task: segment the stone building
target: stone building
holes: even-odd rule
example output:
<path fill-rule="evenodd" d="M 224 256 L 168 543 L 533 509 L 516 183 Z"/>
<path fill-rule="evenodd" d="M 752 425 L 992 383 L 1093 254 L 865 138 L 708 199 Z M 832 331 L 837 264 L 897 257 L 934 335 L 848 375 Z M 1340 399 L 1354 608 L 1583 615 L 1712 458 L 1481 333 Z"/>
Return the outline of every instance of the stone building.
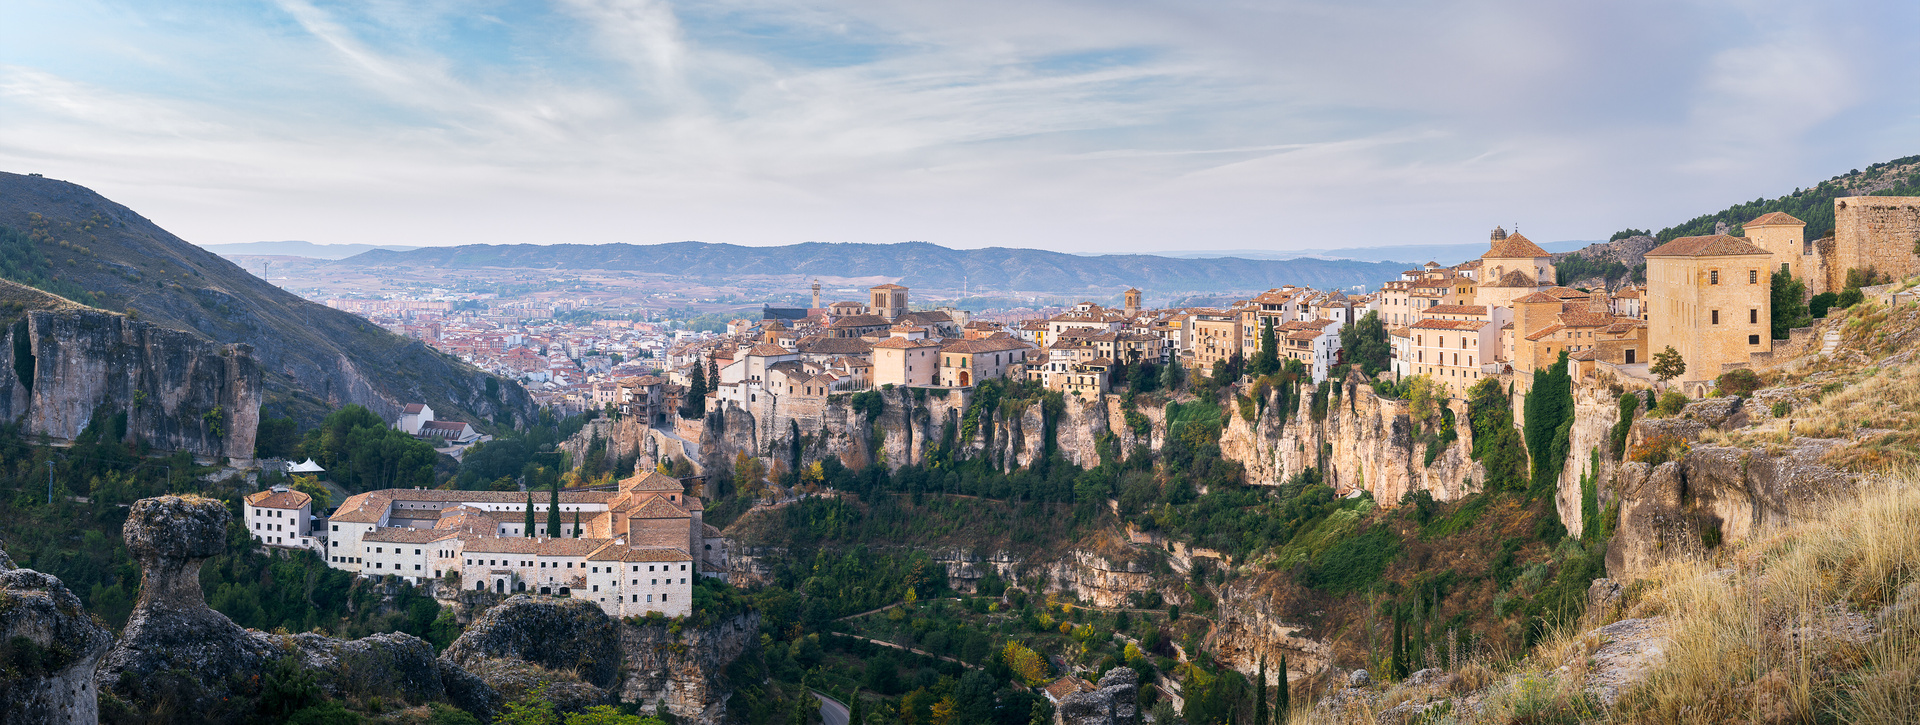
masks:
<path fill-rule="evenodd" d="M 912 387 L 934 386 L 938 382 L 941 343 L 935 340 L 923 339 L 912 340 L 901 337 L 891 337 L 874 344 L 872 353 L 873 381 L 876 386 L 890 385 Z"/>
<path fill-rule="evenodd" d="M 1771 324 L 1769 268 L 1773 263 L 1773 254 L 1743 239 L 1723 234 L 1680 238 L 1647 252 L 1647 284 L 1645 305 L 1649 320 L 1649 357 L 1671 347 L 1680 352 L 1688 367 L 1680 381 L 1700 381 L 1713 379 L 1729 368 L 1748 364 L 1751 354 L 1771 352 Z"/>
<path fill-rule="evenodd" d="M 1809 292 L 1842 291 L 1849 270 L 1870 268 L 1898 280 L 1920 274 L 1920 224 L 1920 197 L 1894 197 L 1864 196 L 1835 199 L 1834 205 L 1835 229 L 1832 237 L 1814 242 L 1819 267 L 1808 271 Z"/>
<path fill-rule="evenodd" d="M 940 361 L 939 384 L 948 387 L 971 387 L 982 381 L 1006 377 L 1009 370 L 1026 362 L 1027 355 L 1033 348 L 1025 342 L 1008 337 L 983 339 L 965 339 L 946 343 L 939 350 Z"/>

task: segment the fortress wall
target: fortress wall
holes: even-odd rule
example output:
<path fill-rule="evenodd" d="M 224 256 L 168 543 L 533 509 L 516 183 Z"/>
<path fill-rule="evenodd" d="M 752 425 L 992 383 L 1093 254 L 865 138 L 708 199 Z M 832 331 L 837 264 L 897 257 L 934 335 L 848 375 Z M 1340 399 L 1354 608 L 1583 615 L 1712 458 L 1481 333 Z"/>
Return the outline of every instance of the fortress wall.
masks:
<path fill-rule="evenodd" d="M 1835 199 L 1835 227 L 1831 263 L 1823 265 L 1825 288 L 1814 292 L 1842 290 L 1848 270 L 1871 267 L 1900 279 L 1920 274 L 1920 255 L 1916 254 L 1915 244 L 1920 241 L 1920 197 L 1882 197 L 1867 196 Z M 1820 252 L 1825 255 L 1829 250 L 1822 248 Z"/>

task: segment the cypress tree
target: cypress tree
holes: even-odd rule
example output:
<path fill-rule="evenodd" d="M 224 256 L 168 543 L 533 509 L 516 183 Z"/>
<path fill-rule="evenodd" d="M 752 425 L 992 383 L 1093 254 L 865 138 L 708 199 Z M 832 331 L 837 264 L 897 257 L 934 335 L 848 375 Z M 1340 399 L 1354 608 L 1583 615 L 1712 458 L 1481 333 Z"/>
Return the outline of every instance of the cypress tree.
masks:
<path fill-rule="evenodd" d="M 1279 681 L 1277 686 L 1275 711 L 1273 721 L 1275 725 L 1287 725 L 1290 720 L 1290 683 L 1288 679 L 1288 668 L 1286 655 L 1282 653 L 1279 669 Z"/>
<path fill-rule="evenodd" d="M 1253 725 L 1267 725 L 1269 719 L 1267 695 L 1267 671 L 1264 656 L 1259 660 L 1258 674 L 1255 686 L 1255 703 Z"/>
<path fill-rule="evenodd" d="M 530 491 L 527 496 L 524 520 L 523 536 L 528 537 L 534 537 L 534 507 Z"/>
<path fill-rule="evenodd" d="M 1387 675 L 1392 678 L 1397 679 L 1405 676 L 1403 672 L 1405 662 L 1403 616 L 1397 606 L 1394 615 L 1392 638 L 1392 665 Z"/>
<path fill-rule="evenodd" d="M 864 725 L 865 714 L 864 711 L 864 704 L 859 694 L 858 687 L 856 686 L 850 699 L 849 706 L 849 725 Z"/>
<path fill-rule="evenodd" d="M 562 537 L 562 528 L 559 510 L 559 493 L 560 481 L 556 480 L 550 490 L 551 492 L 547 520 L 547 533 L 549 537 L 558 538 Z"/>
<path fill-rule="evenodd" d="M 572 538 L 581 538 L 582 532 L 580 521 L 580 513 L 578 509 L 575 510 L 574 522 L 572 534 Z"/>

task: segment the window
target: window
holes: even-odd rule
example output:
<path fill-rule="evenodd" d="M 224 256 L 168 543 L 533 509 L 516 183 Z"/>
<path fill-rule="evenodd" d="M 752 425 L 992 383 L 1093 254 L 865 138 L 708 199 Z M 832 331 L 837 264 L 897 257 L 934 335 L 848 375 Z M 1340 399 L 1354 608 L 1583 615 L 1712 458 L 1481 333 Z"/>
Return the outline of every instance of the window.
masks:
<path fill-rule="evenodd" d="M 1718 310 L 1711 310 L 1711 324 L 1715 325 L 1719 324 L 1719 317 Z"/>
<path fill-rule="evenodd" d="M 1750 309 L 1750 324 L 1758 324 L 1757 313 L 1757 308 L 1755 309 Z"/>
<path fill-rule="evenodd" d="M 1719 281 L 1719 275 L 1718 270 L 1712 270 L 1710 273 L 1710 285 L 1717 285 Z"/>
<path fill-rule="evenodd" d="M 1757 284 L 1757 269 L 1749 269 L 1749 284 Z"/>
<path fill-rule="evenodd" d="M 1753 345 L 1760 345 L 1760 336 L 1756 334 L 1757 335 L 1748 335 L 1748 344 Z"/>

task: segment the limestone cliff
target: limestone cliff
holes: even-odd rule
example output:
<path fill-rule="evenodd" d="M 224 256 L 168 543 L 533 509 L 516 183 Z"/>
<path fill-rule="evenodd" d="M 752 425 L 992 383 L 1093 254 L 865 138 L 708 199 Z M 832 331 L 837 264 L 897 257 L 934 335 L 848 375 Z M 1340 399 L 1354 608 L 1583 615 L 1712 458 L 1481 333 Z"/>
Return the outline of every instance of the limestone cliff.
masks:
<path fill-rule="evenodd" d="M 518 698 L 542 683 L 548 684 L 548 697 L 565 710 L 610 703 L 621 674 L 621 651 L 615 622 L 595 604 L 585 600 L 517 595 L 483 612 L 441 656 L 442 661 L 473 672 L 508 699 Z"/>
<path fill-rule="evenodd" d="M 749 611 L 701 629 L 680 629 L 664 623 L 625 622 L 619 626 L 619 643 L 625 659 L 622 665 L 624 680 L 618 695 L 621 702 L 638 703 L 645 709 L 657 709 L 672 713 L 679 721 L 707 725 L 717 725 L 724 717 L 727 692 L 722 674 L 727 666 L 759 638 L 759 614 Z"/>
<path fill-rule="evenodd" d="M 125 416 L 124 434 L 164 450 L 186 451 L 206 459 L 225 457 L 251 459 L 263 390 L 261 370 L 248 345 L 220 345 L 193 334 L 149 324 L 113 313 L 76 306 L 68 309 L 31 311 L 4 332 L 0 352 L 13 363 L 0 368 L 0 418 L 24 421 L 26 431 L 64 441 L 75 439 L 97 416 Z"/>
<path fill-rule="evenodd" d="M 1382 398 L 1357 378 L 1328 399 L 1322 420 L 1314 420 L 1310 405 L 1303 402 L 1289 416 L 1277 403 L 1264 406 L 1251 423 L 1239 414 L 1232 415 L 1220 441 L 1223 457 L 1244 464 L 1250 485 L 1277 485 L 1310 467 L 1320 469 L 1325 481 L 1340 493 L 1363 489 L 1384 505 L 1395 505 L 1407 492 L 1426 490 L 1439 500 L 1452 500 L 1478 491 L 1485 470 L 1468 456 L 1473 446 L 1464 405 L 1456 404 L 1457 438 L 1427 464 L 1425 446 L 1417 441 L 1405 401 Z M 1312 389 L 1302 387 L 1302 396 Z"/>

